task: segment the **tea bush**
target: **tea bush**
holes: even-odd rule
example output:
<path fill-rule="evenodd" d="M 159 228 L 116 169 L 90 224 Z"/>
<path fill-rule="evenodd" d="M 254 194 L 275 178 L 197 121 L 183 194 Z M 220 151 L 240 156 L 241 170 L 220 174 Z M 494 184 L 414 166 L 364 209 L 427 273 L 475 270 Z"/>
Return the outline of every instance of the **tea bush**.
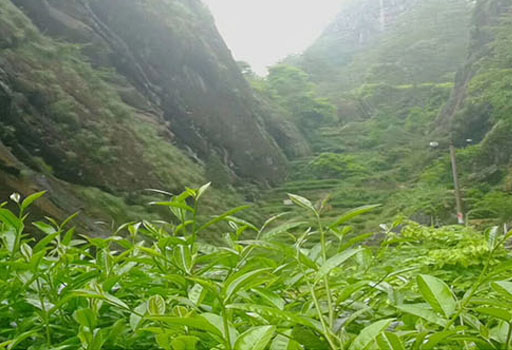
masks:
<path fill-rule="evenodd" d="M 512 235 L 493 228 L 484 235 L 468 229 L 452 228 L 432 229 L 409 223 L 398 233 L 400 222 L 382 226 L 377 239 L 371 234 L 356 235 L 347 222 L 372 210 L 376 206 L 367 206 L 352 210 L 329 223 L 323 216 L 325 203 L 314 204 L 301 196 L 289 195 L 301 213 L 296 219 L 279 213 L 258 228 L 237 215 L 247 207 L 236 208 L 205 220 L 198 215 L 201 195 L 208 189 L 207 185 L 152 204 L 168 208 L 174 218 L 169 222 L 144 220 L 125 224 L 106 238 L 77 234 L 71 224 L 73 216 L 59 223 L 50 218 L 29 224 L 28 208 L 45 193 L 34 194 L 23 200 L 16 194 L 0 206 L 0 349 L 48 349 L 117 350 L 128 349 L 207 350 L 389 349 L 509 349 L 512 331 L 512 284 L 509 280 L 512 265 L 505 244 Z M 223 232 L 223 243 L 216 246 L 205 243 L 199 238 Z M 444 247 L 446 256 L 421 256 L 427 247 Z M 459 268 L 472 265 L 472 274 L 458 278 L 454 276 Z M 31 236 L 32 226 L 44 235 L 37 243 Z M 449 261 L 452 249 L 457 250 L 457 260 Z M 6 209 L 15 202 L 17 211 Z"/>

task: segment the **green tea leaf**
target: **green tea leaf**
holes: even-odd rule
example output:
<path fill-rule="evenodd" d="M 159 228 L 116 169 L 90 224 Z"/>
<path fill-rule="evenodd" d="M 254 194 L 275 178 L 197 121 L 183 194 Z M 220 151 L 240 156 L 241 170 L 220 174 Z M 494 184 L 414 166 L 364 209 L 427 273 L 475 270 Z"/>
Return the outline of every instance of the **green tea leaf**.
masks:
<path fill-rule="evenodd" d="M 440 326 L 443 327 L 447 324 L 447 320 L 440 317 L 433 311 L 426 308 L 426 305 L 420 304 L 410 304 L 406 305 L 400 305 L 395 307 L 401 311 L 421 318 L 427 321 Z"/>
<path fill-rule="evenodd" d="M 165 332 L 163 333 L 159 333 L 155 334 L 155 340 L 159 347 L 165 350 L 173 350 L 171 347 L 171 340 L 174 335 L 170 332 Z M 144 329 L 147 330 L 149 329 Z"/>
<path fill-rule="evenodd" d="M 496 247 L 498 234 L 499 234 L 499 228 L 496 226 L 495 226 L 488 230 L 487 237 L 488 247 L 491 251 Z"/>
<path fill-rule="evenodd" d="M 130 310 L 129 306 L 121 300 L 118 298 L 106 293 L 104 294 L 99 293 L 94 291 L 86 290 L 76 290 L 72 292 L 72 295 L 80 297 L 84 297 L 94 299 L 99 299 L 104 300 L 110 304 L 114 306 L 122 308 L 126 310 Z"/>
<path fill-rule="evenodd" d="M 62 240 L 62 244 L 68 246 L 69 246 L 72 241 L 74 233 L 75 233 L 75 229 L 76 228 L 72 227 L 65 233 L 63 238 Z"/>
<path fill-rule="evenodd" d="M 226 221 L 239 225 L 240 227 L 244 227 L 246 228 L 254 231 L 257 232 L 259 231 L 257 227 L 251 223 L 243 219 L 238 218 L 234 216 L 227 216 L 226 219 Z"/>
<path fill-rule="evenodd" d="M 505 309 L 496 307 L 480 307 L 475 309 L 476 312 L 496 317 L 497 318 L 507 322 L 511 322 L 512 320 L 512 313 Z"/>
<path fill-rule="evenodd" d="M 428 338 L 427 342 L 423 344 L 422 350 L 430 350 L 437 349 L 437 346 L 441 343 L 448 338 L 450 338 L 458 332 L 454 330 L 451 331 L 447 331 L 439 332 L 433 334 L 429 337 Z"/>
<path fill-rule="evenodd" d="M 504 281 L 500 281 L 498 282 L 493 282 L 491 285 L 494 290 L 499 293 L 507 299 L 512 301 L 512 282 Z"/>
<path fill-rule="evenodd" d="M 211 185 L 211 182 L 208 183 L 200 187 L 197 191 L 195 198 L 197 200 L 199 200 L 202 195 L 206 192 Z"/>
<path fill-rule="evenodd" d="M 18 232 L 20 232 L 23 225 L 22 221 L 17 218 L 12 212 L 6 209 L 0 208 L 0 221 L 4 223 L 4 224 L 13 228 Z"/>
<path fill-rule="evenodd" d="M 254 289 L 252 290 L 262 298 L 273 306 L 281 310 L 283 310 L 285 305 L 285 301 L 277 294 L 259 287 L 258 289 Z"/>
<path fill-rule="evenodd" d="M 152 205 L 163 206 L 180 209 L 190 212 L 194 212 L 194 209 L 191 207 L 185 204 L 185 203 L 173 201 L 169 201 L 167 202 L 155 202 L 149 203 Z"/>
<path fill-rule="evenodd" d="M 395 333 L 387 332 L 382 332 L 377 338 L 377 343 L 380 349 L 381 350 L 405 350 L 405 347 L 399 337 Z"/>
<path fill-rule="evenodd" d="M 133 313 L 130 314 L 129 322 L 131 330 L 133 331 L 137 330 L 143 318 L 146 314 L 147 310 L 147 302 L 143 302 L 135 308 Z"/>
<path fill-rule="evenodd" d="M 59 232 L 55 232 L 46 236 L 42 239 L 34 246 L 33 251 L 35 253 L 36 253 L 44 249 L 51 243 L 55 240 L 60 233 Z"/>
<path fill-rule="evenodd" d="M 216 217 L 200 227 L 196 232 L 200 232 L 209 227 L 226 219 L 226 218 L 246 209 L 250 208 L 250 206 L 245 205 L 247 206 L 241 206 L 228 211 Z"/>
<path fill-rule="evenodd" d="M 290 350 L 290 346 L 293 342 L 292 337 L 292 330 L 289 330 L 283 333 L 286 335 L 280 335 L 282 334 L 277 335 L 272 342 L 270 348 L 270 350 Z"/>
<path fill-rule="evenodd" d="M 321 266 L 319 270 L 316 275 L 315 280 L 317 281 L 321 280 L 324 276 L 328 275 L 333 269 L 338 267 L 353 256 L 363 250 L 359 248 L 357 249 L 353 249 L 347 250 L 334 256 L 330 258 L 323 264 Z"/>
<path fill-rule="evenodd" d="M 96 329 L 93 331 L 93 335 L 92 342 L 89 343 L 89 345 L 88 349 L 95 350 L 101 350 L 106 340 L 106 336 L 105 335 L 108 330 L 106 329 Z"/>
<path fill-rule="evenodd" d="M 333 228 L 334 228 L 339 226 L 347 222 L 356 217 L 364 214 L 370 212 L 376 208 L 380 207 L 382 205 L 378 204 L 380 205 L 368 205 L 357 208 L 354 209 L 347 212 L 328 227 Z"/>
<path fill-rule="evenodd" d="M 288 196 L 292 202 L 298 206 L 308 210 L 311 211 L 316 214 L 317 212 L 312 203 L 307 199 L 303 197 L 296 195 L 292 194 L 288 194 Z"/>
<path fill-rule="evenodd" d="M 165 314 L 166 306 L 166 305 L 165 301 L 162 296 L 158 295 L 154 295 L 149 298 L 148 303 L 147 309 L 149 314 L 152 315 L 161 315 Z"/>
<path fill-rule="evenodd" d="M 364 328 L 354 340 L 350 346 L 348 350 L 363 350 L 369 346 L 372 342 L 376 340 L 377 336 L 386 329 L 387 329 L 393 320 L 394 319 L 386 319 L 384 320 L 378 321 Z"/>
<path fill-rule="evenodd" d="M 18 204 L 19 204 L 21 197 L 21 195 L 19 193 L 15 192 L 16 193 L 12 193 L 9 198 L 14 202 Z"/>
<path fill-rule="evenodd" d="M 40 310 L 45 310 L 47 311 L 52 309 L 55 305 L 46 300 L 40 301 L 42 300 L 38 297 L 34 296 L 35 297 L 28 297 L 26 298 L 26 302 L 39 309 Z"/>
<path fill-rule="evenodd" d="M 192 255 L 189 246 L 181 245 L 179 245 L 174 249 L 173 254 L 174 261 L 178 267 L 179 267 L 185 272 L 189 275 L 192 267 Z"/>
<path fill-rule="evenodd" d="M 89 328 L 91 331 L 95 329 L 97 320 L 96 315 L 90 308 L 86 308 L 82 309 L 79 309 L 74 312 L 73 316 L 74 318 L 81 326 Z"/>
<path fill-rule="evenodd" d="M 441 280 L 435 277 L 427 275 L 418 275 L 417 281 L 420 291 L 424 298 L 431 306 L 436 311 L 450 318 L 457 306 L 456 301 L 452 292 L 448 286 Z"/>
<path fill-rule="evenodd" d="M 206 319 L 200 316 L 186 317 L 181 317 L 163 316 L 157 315 L 159 316 L 148 316 L 147 319 L 164 323 L 174 326 L 180 326 L 193 328 L 199 330 L 205 331 L 212 334 L 218 336 L 216 337 L 222 338 L 223 336 L 222 332 L 214 326 Z"/>
<path fill-rule="evenodd" d="M 197 305 L 200 303 L 204 288 L 203 286 L 199 284 L 195 284 L 189 291 L 188 293 L 188 297 L 190 301 Z"/>
<path fill-rule="evenodd" d="M 329 350 L 333 349 L 326 340 L 324 336 L 319 336 L 318 333 L 310 329 L 299 326 L 295 326 L 292 330 L 292 336 L 295 341 L 300 344 L 297 348 L 294 343 L 289 344 L 291 345 L 288 350 L 305 350 L 303 349 L 312 350 Z"/>
<path fill-rule="evenodd" d="M 0 344 L 2 350 L 4 349 L 3 346 L 6 346 L 6 349 L 10 350 L 13 349 L 18 349 L 17 345 L 21 343 L 27 339 L 33 337 L 34 339 L 38 338 L 42 338 L 42 334 L 38 333 L 42 330 L 37 328 L 25 332 L 20 334 L 13 339 L 4 343 Z"/>
<path fill-rule="evenodd" d="M 226 335 L 224 327 L 224 320 L 222 316 L 216 314 L 210 313 L 203 313 L 202 312 L 201 317 L 205 319 L 212 325 L 218 329 L 222 334 L 225 339 Z M 234 346 L 235 340 L 239 337 L 239 333 L 236 328 L 235 328 L 231 322 L 228 322 L 229 333 L 231 342 L 232 344 L 230 345 Z"/>
<path fill-rule="evenodd" d="M 175 338 L 171 341 L 171 346 L 173 350 L 195 350 L 198 343 L 200 339 L 196 337 L 192 336 L 179 336 Z"/>
<path fill-rule="evenodd" d="M 56 231 L 56 229 L 52 226 L 44 222 L 40 221 L 38 222 L 34 222 L 33 225 L 39 229 L 41 231 L 48 235 L 51 235 L 55 233 Z"/>
<path fill-rule="evenodd" d="M 31 259 L 33 254 L 33 250 L 32 249 L 28 244 L 24 243 L 22 243 L 20 247 L 20 250 L 22 255 L 28 263 Z"/>
<path fill-rule="evenodd" d="M 3 233 L 3 238 L 5 245 L 10 253 L 14 255 L 16 247 L 17 239 L 17 234 L 14 229 L 15 228 L 11 228 L 4 232 Z"/>
<path fill-rule="evenodd" d="M 74 219 L 79 215 L 79 212 L 74 212 L 76 213 L 72 214 L 65 219 L 60 225 L 60 229 L 61 227 L 62 229 L 67 226 L 68 223 Z"/>
<path fill-rule="evenodd" d="M 509 323 L 503 321 L 499 321 L 497 326 L 490 329 L 490 338 L 494 340 L 499 343 L 503 344 L 505 343 L 509 333 L 510 327 Z M 504 349 L 509 350 L 508 347 L 498 347 L 498 349 L 502 350 Z"/>
<path fill-rule="evenodd" d="M 321 332 L 322 328 L 319 322 L 310 318 L 306 317 L 302 315 L 287 311 L 283 311 L 279 310 L 274 307 L 270 307 L 261 305 L 251 304 L 230 304 L 225 307 L 229 309 L 233 309 L 242 310 L 248 312 L 253 312 L 265 317 L 275 318 L 295 324 L 304 326 L 315 330 Z"/>
<path fill-rule="evenodd" d="M 276 326 L 260 326 L 258 327 L 254 327 L 240 335 L 235 344 L 234 350 L 264 350 L 271 340 L 276 330 Z"/>
<path fill-rule="evenodd" d="M 279 236 L 286 233 L 291 230 L 303 225 L 307 224 L 307 222 L 305 221 L 298 221 L 300 222 L 295 222 L 287 223 L 280 225 L 277 226 L 265 232 L 264 231 L 260 231 L 263 238 L 267 240 L 274 238 L 275 236 Z"/>
<path fill-rule="evenodd" d="M 48 192 L 46 191 L 40 191 L 42 192 L 35 193 L 31 195 L 24 199 L 21 205 L 22 212 L 23 211 L 24 211 L 34 202 L 40 198 Z"/>
<path fill-rule="evenodd" d="M 243 270 L 235 274 L 229 278 L 226 282 L 222 292 L 225 301 L 229 300 L 234 293 L 242 288 L 246 285 L 251 282 L 251 281 L 255 276 L 263 273 L 270 270 L 269 268 L 263 268 L 265 269 L 260 269 L 247 272 Z"/>

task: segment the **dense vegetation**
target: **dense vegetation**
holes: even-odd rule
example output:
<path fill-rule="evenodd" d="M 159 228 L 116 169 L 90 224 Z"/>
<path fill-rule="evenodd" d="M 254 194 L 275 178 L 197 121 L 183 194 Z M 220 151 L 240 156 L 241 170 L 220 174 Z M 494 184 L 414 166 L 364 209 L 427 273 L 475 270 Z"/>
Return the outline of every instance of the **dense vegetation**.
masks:
<path fill-rule="evenodd" d="M 0 3 L 0 196 L 10 199 L 0 205 L 0 349 L 55 350 L 116 350 L 149 349 L 182 350 L 343 350 L 512 349 L 512 258 L 510 251 L 512 209 L 511 140 L 512 28 L 510 0 L 440 0 L 350 1 L 326 32 L 308 51 L 270 68 L 267 77 L 257 77 L 244 62 L 236 66 L 202 3 L 194 0 L 119 0 L 49 1 L 9 0 Z M 467 226 L 455 226 L 452 168 L 447 150 L 450 140 L 456 144 Z M 245 202 L 255 203 L 215 215 L 219 210 Z M 84 213 L 66 217 L 80 208 Z M 439 148 L 427 147 L 434 140 Z"/>
<path fill-rule="evenodd" d="M 31 204 L 45 193 L 38 193 L 22 200 L 16 193 L 0 209 L 0 272 L 1 276 L 0 349 L 109 349 L 156 349 L 179 350 L 208 349 L 240 350 L 287 349 L 509 349 L 512 332 L 512 283 L 507 281 L 512 268 L 510 253 L 503 248 L 512 235 L 494 228 L 482 234 L 463 227 L 429 228 L 406 222 L 383 225 L 378 236 L 379 245 L 365 245 L 374 235 L 354 232 L 348 221 L 374 209 L 369 206 L 350 211 L 333 221 L 322 218 L 326 202 L 315 205 L 303 197 L 288 195 L 300 211 L 297 218 L 278 213 L 259 228 L 240 218 L 241 207 L 204 221 L 197 220 L 200 200 L 208 185 L 152 204 L 169 208 L 170 222 L 146 221 L 127 223 L 105 238 L 77 235 L 71 225 L 72 217 L 59 224 L 50 218 L 30 224 L 29 213 Z M 204 243 L 199 237 L 222 232 L 222 243 L 215 246 Z M 28 233 L 33 225 L 43 238 L 35 243 Z M 18 206 L 14 212 L 5 208 L 13 202 Z M 221 224 L 221 231 L 211 229 Z"/>
<path fill-rule="evenodd" d="M 448 148 L 451 139 L 456 144 L 465 210 L 472 224 L 484 227 L 509 221 L 512 217 L 512 198 L 510 194 L 510 142 L 506 135 L 510 129 L 509 71 L 510 67 L 510 1 L 485 0 L 474 3 L 463 0 L 443 1 L 404 1 L 384 2 L 385 26 L 379 21 L 378 2 L 356 1 L 348 2 L 338 17 L 317 42 L 303 55 L 289 58 L 279 65 L 270 69 L 268 77 L 262 79 L 246 74 L 256 89 L 283 108 L 291 120 L 295 120 L 310 142 L 313 154 L 307 157 L 294 157 L 288 181 L 271 192 L 264 199 L 267 215 L 276 210 L 286 210 L 281 198 L 288 192 L 297 193 L 318 200 L 327 196 L 331 197 L 331 210 L 327 215 L 335 216 L 348 209 L 370 203 L 385 203 L 385 207 L 361 223 L 372 229 L 387 218 L 401 214 L 425 224 L 451 224 L 455 222 L 453 186 Z M 439 144 L 438 149 L 428 147 L 433 140 Z M 308 124 L 301 122 L 305 115 Z"/>

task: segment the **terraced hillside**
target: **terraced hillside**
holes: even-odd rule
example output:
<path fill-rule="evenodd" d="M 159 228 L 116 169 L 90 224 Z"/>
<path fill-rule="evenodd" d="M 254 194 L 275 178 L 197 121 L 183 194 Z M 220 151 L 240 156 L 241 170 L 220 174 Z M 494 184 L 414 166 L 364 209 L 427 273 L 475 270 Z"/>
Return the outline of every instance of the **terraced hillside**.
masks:
<path fill-rule="evenodd" d="M 476 223 L 488 219 L 501 221 L 512 215 L 509 192 L 510 159 L 501 151 L 510 147 L 503 130 L 509 130 L 507 113 L 510 105 L 506 97 L 508 89 L 509 49 L 505 42 L 510 39 L 509 1 L 481 1 L 476 4 L 465 1 L 438 2 L 434 1 L 396 3 L 396 10 L 385 26 L 381 26 L 377 3 L 350 2 L 318 41 L 302 56 L 289 58 L 285 63 L 302 70 L 301 74 L 280 68 L 270 72 L 265 91 L 278 102 L 292 100 L 282 88 L 287 80 L 296 84 L 299 76 L 308 81 L 300 83 L 317 96 L 327 96 L 330 104 L 336 109 L 336 117 L 312 129 L 305 130 L 315 152 L 313 156 L 294 161 L 291 174 L 286 183 L 267 195 L 273 199 L 273 210 L 289 210 L 283 200 L 288 192 L 297 193 L 318 201 L 330 196 L 328 209 L 333 216 L 359 205 L 375 203 L 384 204 L 383 209 L 374 215 L 375 221 L 366 221 L 369 228 L 391 220 L 397 215 L 411 217 L 426 224 L 452 223 L 455 219 L 453 184 L 448 148 L 451 138 L 456 145 L 465 210 Z M 375 9 L 367 12 L 368 18 L 357 15 L 365 9 Z M 341 25 L 340 21 L 349 19 L 360 22 Z M 410 71 L 406 76 L 392 67 Z M 501 90 L 487 95 L 491 86 Z M 366 32 L 364 41 L 353 40 Z M 439 143 L 439 148 L 428 147 L 431 142 Z M 385 9 L 392 11 L 394 6 L 390 2 Z M 419 50 L 433 45 L 439 49 Z M 494 208 L 490 210 L 478 210 L 482 206 Z M 295 96 L 306 96 L 294 91 Z"/>

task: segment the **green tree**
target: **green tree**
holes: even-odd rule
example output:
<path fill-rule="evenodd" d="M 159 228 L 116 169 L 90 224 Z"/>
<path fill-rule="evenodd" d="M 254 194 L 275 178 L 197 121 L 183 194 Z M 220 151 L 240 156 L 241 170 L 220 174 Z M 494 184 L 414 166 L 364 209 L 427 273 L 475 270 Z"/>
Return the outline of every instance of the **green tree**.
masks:
<path fill-rule="evenodd" d="M 308 133 L 318 126 L 331 123 L 335 120 L 336 112 L 336 108 L 327 99 L 319 97 L 316 91 L 316 86 L 311 81 L 307 73 L 296 67 L 282 64 L 270 68 L 268 77 L 266 78 L 265 91 L 273 100 L 290 113 L 300 127 Z"/>

